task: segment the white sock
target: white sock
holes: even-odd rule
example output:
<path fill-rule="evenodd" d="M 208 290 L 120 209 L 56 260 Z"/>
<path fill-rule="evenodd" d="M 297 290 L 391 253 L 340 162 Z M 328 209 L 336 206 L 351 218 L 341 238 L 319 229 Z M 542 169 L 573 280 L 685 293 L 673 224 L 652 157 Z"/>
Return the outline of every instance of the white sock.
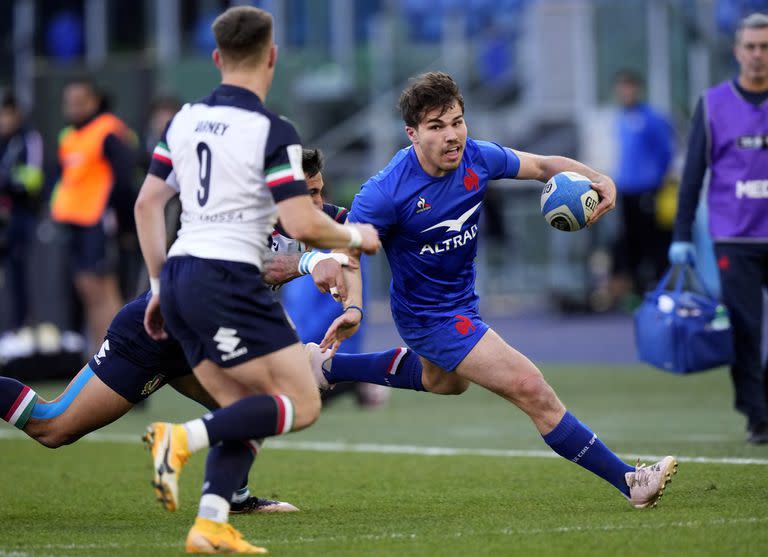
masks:
<path fill-rule="evenodd" d="M 203 518 L 220 523 L 226 523 L 228 519 L 230 507 L 230 503 L 218 495 L 212 494 L 204 494 L 201 498 L 199 508 L 198 517 Z"/>
<path fill-rule="evenodd" d="M 241 503 L 248 499 L 250 496 L 249 488 L 247 486 L 242 488 L 241 488 L 234 492 L 232 499 L 232 503 Z"/>
<path fill-rule="evenodd" d="M 209 439 L 206 427 L 202 419 L 196 419 L 185 423 L 184 426 L 186 428 L 188 436 L 188 448 L 193 453 L 205 448 L 209 447 Z"/>

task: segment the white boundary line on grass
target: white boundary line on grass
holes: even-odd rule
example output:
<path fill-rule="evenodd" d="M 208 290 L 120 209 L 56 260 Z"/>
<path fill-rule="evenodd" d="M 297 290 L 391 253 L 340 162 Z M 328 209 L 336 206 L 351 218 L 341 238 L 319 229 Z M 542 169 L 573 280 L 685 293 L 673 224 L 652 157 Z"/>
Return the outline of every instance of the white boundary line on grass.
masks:
<path fill-rule="evenodd" d="M 403 454 L 422 456 L 478 456 L 512 458 L 562 458 L 550 450 L 529 450 L 474 448 L 458 448 L 366 443 L 329 442 L 325 441 L 289 441 L 277 439 L 269 439 L 266 445 L 269 449 L 286 450 L 299 450 L 319 452 L 346 453 Z M 768 458 L 675 456 L 678 462 L 737 465 L 768 465 Z M 139 444 L 140 435 L 136 434 L 106 433 L 94 432 L 83 438 L 84 441 L 130 444 Z M 658 461 L 665 455 L 642 455 L 625 453 L 617 455 L 627 460 L 640 459 L 646 461 Z M 0 439 L 10 439 L 27 438 L 20 431 L 0 431 Z"/>
<path fill-rule="evenodd" d="M 523 536 L 593 532 L 609 532 L 613 531 L 676 528 L 705 528 L 713 526 L 725 526 L 768 523 L 768 517 L 740 517 L 738 518 L 684 521 L 656 522 L 645 524 L 612 524 L 524 529 L 508 528 L 484 531 L 470 530 L 448 533 L 443 537 L 454 538 L 482 535 L 487 536 Z M 33 544 L 25 543 L 25 551 L 5 551 L 0 548 L 0 557 L 32 557 L 39 550 L 74 550 L 140 548 L 150 547 L 155 548 L 173 548 L 180 547 L 180 542 L 168 542 L 157 544 L 146 544 L 142 543 L 126 545 L 111 543 L 100 544 L 96 543 L 84 544 L 65 543 L 59 544 Z M 417 533 L 394 532 L 378 534 L 366 534 L 355 536 L 323 536 L 270 539 L 255 539 L 254 543 L 268 546 L 273 544 L 347 542 L 363 540 L 370 541 L 397 540 L 413 540 L 425 537 Z"/>

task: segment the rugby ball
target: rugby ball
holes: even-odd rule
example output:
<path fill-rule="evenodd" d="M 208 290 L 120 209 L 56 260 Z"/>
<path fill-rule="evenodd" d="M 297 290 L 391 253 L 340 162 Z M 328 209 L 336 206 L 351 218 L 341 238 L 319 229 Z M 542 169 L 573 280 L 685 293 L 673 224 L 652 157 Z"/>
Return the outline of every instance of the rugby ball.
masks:
<path fill-rule="evenodd" d="M 574 172 L 563 172 L 553 176 L 546 184 L 541 195 L 541 211 L 546 221 L 554 228 L 565 231 L 576 231 L 585 227 L 599 201 L 598 193 L 591 188 L 591 181 L 584 176 Z"/>

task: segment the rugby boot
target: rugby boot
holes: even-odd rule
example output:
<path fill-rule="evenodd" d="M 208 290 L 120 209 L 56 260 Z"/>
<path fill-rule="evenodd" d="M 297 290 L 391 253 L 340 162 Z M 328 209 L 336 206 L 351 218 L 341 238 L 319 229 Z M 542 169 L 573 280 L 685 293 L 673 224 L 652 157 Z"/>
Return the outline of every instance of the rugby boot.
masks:
<path fill-rule="evenodd" d="M 142 439 L 147 447 L 151 451 L 154 467 L 154 476 L 152 484 L 158 500 L 166 510 L 173 512 L 179 509 L 178 480 L 182 468 L 191 455 L 187 440 L 187 432 L 183 425 L 159 422 L 151 423 Z"/>
<path fill-rule="evenodd" d="M 318 344 L 311 342 L 305 344 L 305 349 L 308 355 L 313 375 L 315 378 L 320 390 L 325 391 L 333 388 L 326 378 L 324 372 L 324 368 L 325 362 L 329 360 L 328 354 L 321 352 Z"/>
<path fill-rule="evenodd" d="M 655 507 L 658 501 L 662 496 L 667 483 L 671 482 L 672 477 L 677 471 L 678 464 L 673 456 L 667 456 L 658 462 L 650 466 L 646 466 L 638 461 L 634 472 L 625 473 L 625 480 L 630 489 L 629 501 L 632 506 L 639 509 Z"/>
<path fill-rule="evenodd" d="M 185 548 L 187 553 L 204 554 L 222 554 L 231 553 L 264 554 L 268 552 L 265 548 L 252 545 L 243 539 L 242 534 L 229 523 L 219 523 L 203 518 L 197 517 L 187 536 Z"/>
<path fill-rule="evenodd" d="M 300 510 L 290 503 L 259 498 L 251 496 L 239 503 L 232 502 L 230 505 L 230 514 L 245 514 L 268 513 L 296 512 Z"/>

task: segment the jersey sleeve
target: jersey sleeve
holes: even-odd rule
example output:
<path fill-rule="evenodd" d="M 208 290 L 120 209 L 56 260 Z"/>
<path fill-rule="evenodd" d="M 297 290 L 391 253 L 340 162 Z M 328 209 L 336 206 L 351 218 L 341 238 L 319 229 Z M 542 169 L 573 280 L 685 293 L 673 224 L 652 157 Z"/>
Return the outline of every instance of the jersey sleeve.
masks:
<path fill-rule="evenodd" d="M 331 218 L 335 221 L 343 225 L 347 220 L 349 213 L 347 209 L 342 207 L 337 206 L 329 203 L 324 203 L 323 207 L 323 211 Z"/>
<path fill-rule="evenodd" d="M 380 237 L 386 236 L 390 228 L 394 226 L 397 222 L 397 217 L 393 202 L 391 198 L 387 197 L 376 182 L 370 180 L 362 186 L 360 191 L 354 198 L 348 218 L 348 222 L 355 223 L 367 223 L 371 224 L 377 228 Z"/>
<path fill-rule="evenodd" d="M 148 173 L 165 181 L 170 186 L 178 191 L 179 188 L 175 178 L 175 174 L 172 161 L 171 154 L 167 141 L 167 134 L 173 122 L 172 118 L 166 126 L 153 152 L 149 168 Z"/>
<path fill-rule="evenodd" d="M 302 147 L 297 133 L 290 123 L 280 118 L 275 118 L 272 123 L 265 151 L 264 168 L 266 183 L 276 203 L 295 196 L 308 195 L 309 191 L 306 184 L 302 167 Z"/>
<path fill-rule="evenodd" d="M 502 146 L 496 143 L 484 141 L 476 141 L 477 146 L 484 161 L 489 174 L 489 179 L 514 178 L 517 176 L 520 166 L 520 161 L 518 157 L 512 149 Z"/>

